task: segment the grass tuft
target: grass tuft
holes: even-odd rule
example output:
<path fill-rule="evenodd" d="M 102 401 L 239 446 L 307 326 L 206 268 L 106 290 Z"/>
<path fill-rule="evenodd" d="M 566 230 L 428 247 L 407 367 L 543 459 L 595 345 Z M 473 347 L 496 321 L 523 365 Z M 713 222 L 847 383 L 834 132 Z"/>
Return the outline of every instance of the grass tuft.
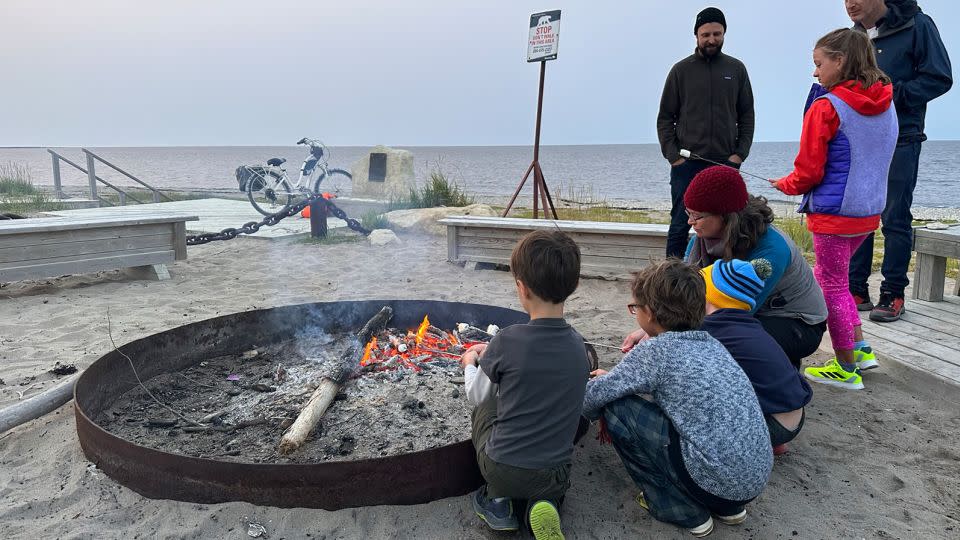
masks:
<path fill-rule="evenodd" d="M 4 164 L 0 164 L 0 194 L 11 196 L 22 196 L 33 195 L 41 191 L 33 184 L 29 169 L 26 164 L 15 162 L 9 162 Z"/>

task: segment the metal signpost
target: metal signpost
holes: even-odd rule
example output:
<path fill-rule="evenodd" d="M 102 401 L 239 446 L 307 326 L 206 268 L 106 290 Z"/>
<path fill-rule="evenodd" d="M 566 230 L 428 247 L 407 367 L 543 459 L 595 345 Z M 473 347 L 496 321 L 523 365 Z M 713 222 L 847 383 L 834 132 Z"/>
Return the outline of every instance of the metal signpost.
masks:
<path fill-rule="evenodd" d="M 533 217 L 538 219 L 538 204 L 542 204 L 545 218 L 549 218 L 551 213 L 553 219 L 559 219 L 556 212 L 539 163 L 539 147 L 545 71 L 546 61 L 557 59 L 557 53 L 559 36 L 560 10 L 545 11 L 530 15 L 527 62 L 540 62 L 539 90 L 536 121 L 534 150 L 532 162 L 525 173 L 513 196 L 503 212 L 503 217 L 506 217 L 532 171 L 534 176 L 533 185 Z"/>

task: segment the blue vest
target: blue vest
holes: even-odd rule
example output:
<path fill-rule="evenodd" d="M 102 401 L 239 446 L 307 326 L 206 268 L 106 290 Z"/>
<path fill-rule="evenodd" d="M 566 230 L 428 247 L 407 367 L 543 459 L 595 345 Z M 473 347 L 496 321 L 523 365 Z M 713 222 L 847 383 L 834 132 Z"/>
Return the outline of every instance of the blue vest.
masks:
<path fill-rule="evenodd" d="M 871 116 L 860 114 L 838 97 L 815 84 L 807 103 L 807 109 L 816 99 L 829 99 L 838 115 L 840 124 L 835 137 L 829 142 L 823 180 L 803 197 L 798 212 L 828 214 L 850 217 L 865 217 L 881 214 L 885 206 L 889 168 L 898 137 L 898 124 L 895 109 L 892 105 L 883 113 Z"/>

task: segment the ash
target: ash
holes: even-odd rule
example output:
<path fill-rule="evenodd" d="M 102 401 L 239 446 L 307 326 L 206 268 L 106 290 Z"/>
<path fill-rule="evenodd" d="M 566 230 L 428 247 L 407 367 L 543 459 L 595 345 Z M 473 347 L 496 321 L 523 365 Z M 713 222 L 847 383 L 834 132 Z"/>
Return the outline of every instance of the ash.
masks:
<path fill-rule="evenodd" d="M 381 371 L 359 369 L 348 379 L 306 443 L 291 455 L 283 455 L 277 450 L 281 437 L 309 399 L 321 376 L 337 362 L 341 353 L 357 343 L 350 335 L 315 334 L 237 354 L 210 358 L 181 371 L 157 376 L 143 383 L 157 399 L 196 424 L 186 421 L 158 404 L 138 385 L 126 393 L 94 420 L 107 431 L 142 446 L 181 455 L 251 463 L 309 463 L 367 459 L 417 452 L 470 439 L 470 413 L 457 360 L 442 356 L 413 366 Z"/>

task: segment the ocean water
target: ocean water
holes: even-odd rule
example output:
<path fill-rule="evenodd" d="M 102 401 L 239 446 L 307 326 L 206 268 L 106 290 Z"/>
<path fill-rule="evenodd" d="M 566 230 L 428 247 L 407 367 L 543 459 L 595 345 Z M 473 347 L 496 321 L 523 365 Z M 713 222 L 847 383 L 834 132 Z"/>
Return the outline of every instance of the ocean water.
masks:
<path fill-rule="evenodd" d="M 542 146 L 540 153 L 541 168 L 554 197 L 603 200 L 612 204 L 669 201 L 669 167 L 656 144 L 621 145 Z M 272 157 L 286 157 L 288 172 L 294 176 L 306 153 L 302 147 L 127 147 L 89 148 L 94 152 L 154 187 L 174 189 L 236 189 L 234 171 L 238 165 L 262 163 Z M 532 146 L 489 146 L 423 147 L 401 147 L 414 153 L 416 179 L 423 181 L 432 169 L 439 168 L 469 193 L 485 199 L 502 200 L 511 196 L 532 159 Z M 927 141 L 923 147 L 914 207 L 960 208 L 960 141 Z M 798 143 L 755 142 L 743 170 L 768 178 L 783 176 L 791 170 Z M 27 166 L 35 185 L 52 185 L 52 160 L 44 148 L 0 148 L 0 164 L 15 162 Z M 370 147 L 332 147 L 329 162 L 331 166 L 349 170 L 353 163 L 365 156 Z M 785 196 L 771 189 L 762 180 L 746 177 L 749 191 L 776 200 L 788 200 Z M 86 176 L 66 164 L 61 164 L 63 185 L 84 186 L 87 182 Z M 135 183 L 99 163 L 97 174 L 115 185 L 128 186 Z M 54 148 L 58 152 L 85 168 L 85 157 L 79 148 Z M 532 175 L 522 193 L 531 194 Z"/>

